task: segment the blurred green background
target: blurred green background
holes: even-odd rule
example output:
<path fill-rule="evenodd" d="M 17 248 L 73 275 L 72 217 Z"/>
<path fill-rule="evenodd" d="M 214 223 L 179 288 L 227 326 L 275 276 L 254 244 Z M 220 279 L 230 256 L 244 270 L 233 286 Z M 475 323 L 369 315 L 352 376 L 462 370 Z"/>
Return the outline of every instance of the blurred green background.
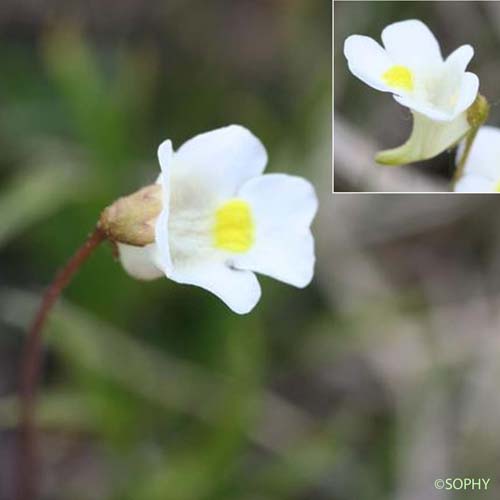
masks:
<path fill-rule="evenodd" d="M 262 277 L 263 298 L 252 315 L 237 317 L 208 292 L 162 280 L 142 284 L 126 276 L 106 245 L 97 250 L 67 290 L 46 331 L 46 362 L 38 412 L 43 457 L 43 500 L 425 500 L 474 497 L 476 493 L 435 491 L 434 480 L 447 477 L 490 477 L 492 486 L 480 498 L 498 499 L 500 446 L 499 362 L 500 240 L 493 215 L 499 210 L 494 196 L 331 196 L 331 2 L 301 0 L 184 0 L 164 2 L 26 2 L 3 0 L 0 12 L 2 75 L 0 79 L 0 475 L 0 500 L 11 500 L 15 444 L 17 368 L 24 334 L 47 282 L 91 230 L 103 205 L 157 178 L 156 148 L 164 138 L 172 138 L 176 147 L 199 132 L 233 122 L 245 124 L 263 140 L 270 154 L 269 171 L 285 171 L 311 178 L 320 196 L 320 211 L 314 227 L 317 244 L 317 273 L 311 286 L 301 291 Z M 352 142 L 349 151 L 362 152 Z"/>
<path fill-rule="evenodd" d="M 283 171 L 312 178 L 330 166 L 331 52 L 331 6 L 329 2 L 261 0 L 75 2 L 3 0 L 0 10 L 0 150 L 0 499 L 11 500 L 14 473 L 17 371 L 23 336 L 47 283 L 92 229 L 102 209 L 113 200 L 155 180 L 159 171 L 155 150 L 163 139 L 172 138 L 175 147 L 198 133 L 232 123 L 244 124 L 264 142 L 270 155 L 269 171 Z M 300 381 L 300 350 L 320 322 L 332 318 L 324 294 L 315 283 L 304 292 L 263 278 L 264 297 L 255 312 L 243 318 L 232 313 L 216 298 L 198 288 L 181 286 L 165 280 L 148 283 L 133 281 L 114 260 L 107 244 L 93 255 L 67 290 L 46 331 L 46 360 L 38 413 L 42 436 L 42 497 L 46 499 L 173 500 L 295 498 L 320 487 L 337 454 L 329 423 L 317 419 L 301 404 L 310 384 Z"/>
<path fill-rule="evenodd" d="M 368 36 L 381 43 L 381 32 L 388 24 L 407 19 L 419 19 L 426 23 L 438 40 L 444 57 L 461 45 L 470 44 L 476 52 L 467 69 L 477 75 L 480 81 L 480 91 L 489 101 L 491 109 L 488 125 L 500 126 L 500 89 L 498 84 L 500 77 L 499 55 L 500 51 L 500 2 L 489 1 L 335 1 L 334 6 L 335 19 L 334 30 L 334 92 L 335 114 L 335 191 L 405 192 L 445 192 L 451 190 L 455 151 L 445 152 L 435 158 L 396 169 L 376 164 L 373 158 L 376 151 L 397 147 L 405 142 L 411 133 L 412 119 L 410 111 L 400 105 L 387 93 L 376 91 L 362 82 L 349 72 L 343 52 L 344 41 L 349 35 L 356 34 Z"/>

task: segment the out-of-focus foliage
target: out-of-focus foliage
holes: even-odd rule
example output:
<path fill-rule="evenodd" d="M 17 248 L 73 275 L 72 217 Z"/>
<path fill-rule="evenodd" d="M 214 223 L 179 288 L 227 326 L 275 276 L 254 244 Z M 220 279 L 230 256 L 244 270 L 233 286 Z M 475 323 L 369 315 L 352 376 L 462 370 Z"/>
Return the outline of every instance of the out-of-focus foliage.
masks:
<path fill-rule="evenodd" d="M 331 84 L 329 2 L 298 0 L 182 0 L 163 2 L 83 2 L 62 15 L 51 1 L 38 10 L 35 2 L 3 1 L 0 11 L 2 74 L 0 78 L 0 402 L 0 499 L 10 500 L 14 464 L 17 370 L 23 336 L 45 285 L 91 229 L 103 205 L 157 177 L 156 146 L 168 136 L 178 145 L 198 132 L 232 122 L 242 122 L 260 136 L 270 151 L 270 171 L 286 171 L 312 178 L 320 197 L 320 213 L 315 225 L 318 261 L 313 286 L 300 291 L 263 278 L 264 297 L 253 314 L 237 317 L 207 292 L 162 280 L 144 284 L 128 278 L 105 246 L 96 251 L 66 292 L 47 329 L 46 362 L 38 415 L 42 438 L 45 498 L 59 500 L 275 500 L 430 499 L 444 496 L 433 487 L 439 477 L 488 477 L 498 485 L 500 415 L 498 384 L 499 239 L 494 218 L 498 202 L 492 197 L 330 196 L 330 96 Z M 495 500 L 499 489 L 492 487 L 480 497 Z"/>
<path fill-rule="evenodd" d="M 73 2 L 69 9 L 59 3 L 3 2 L 0 11 L 1 62 L 0 93 L 0 461 L 0 499 L 11 500 L 15 444 L 17 370 L 23 335 L 42 291 L 58 267 L 80 245 L 107 203 L 154 180 L 159 172 L 155 148 L 168 137 L 177 146 L 198 133 L 232 123 L 242 123 L 262 139 L 270 154 L 269 171 L 283 171 L 315 179 L 318 171 L 327 170 L 331 161 L 329 144 L 331 7 L 328 2 L 243 0 L 132 2 Z M 283 381 L 298 370 L 295 355 L 319 318 L 332 318 L 317 284 L 300 291 L 263 278 L 264 298 L 254 314 L 238 317 L 207 292 L 161 280 L 150 283 L 135 282 L 113 261 L 111 249 L 105 246 L 95 253 L 70 286 L 48 329 L 45 368 L 38 414 L 42 435 L 44 498 L 71 500 L 103 499 L 158 500 L 284 498 L 305 495 L 328 475 L 338 453 L 329 420 L 317 420 L 286 394 L 296 384 Z M 317 186 L 328 196 L 328 186 Z"/>
<path fill-rule="evenodd" d="M 488 123 L 495 126 L 500 124 L 498 105 L 500 101 L 498 54 L 500 50 L 500 6 L 497 2 L 449 1 L 445 2 L 399 1 L 364 1 L 356 2 L 339 0 L 334 3 L 334 93 L 336 132 L 335 136 L 345 138 L 337 142 L 335 150 L 335 191 L 390 191 L 409 192 L 450 191 L 452 177 L 455 169 L 454 152 L 446 152 L 431 160 L 402 167 L 403 173 L 389 167 L 376 164 L 374 160 L 374 152 L 400 146 L 409 138 L 412 126 L 411 112 L 393 100 L 390 94 L 377 91 L 369 87 L 349 72 L 343 52 L 344 41 L 349 35 L 360 34 L 368 36 L 381 43 L 380 33 L 388 24 L 407 19 L 419 19 L 426 23 L 439 41 L 444 58 L 459 46 L 469 44 L 473 46 L 475 54 L 467 69 L 478 75 L 480 82 L 480 93 L 486 97 L 492 106 Z M 347 138 L 355 140 L 355 149 Z"/>

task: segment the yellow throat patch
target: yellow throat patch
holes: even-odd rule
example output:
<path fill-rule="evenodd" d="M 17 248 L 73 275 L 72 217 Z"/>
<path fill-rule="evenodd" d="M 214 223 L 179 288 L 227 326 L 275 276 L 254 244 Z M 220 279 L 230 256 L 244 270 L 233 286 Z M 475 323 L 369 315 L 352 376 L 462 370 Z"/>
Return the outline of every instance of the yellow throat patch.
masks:
<path fill-rule="evenodd" d="M 393 88 L 401 89 L 409 91 L 412 91 L 414 87 L 414 79 L 413 74 L 410 69 L 404 66 L 399 65 L 395 65 L 386 71 L 382 76 L 382 80 L 389 86 Z"/>
<path fill-rule="evenodd" d="M 254 242 L 255 234 L 255 228 L 250 205 L 244 200 L 235 198 L 228 201 L 218 208 L 215 215 L 215 225 L 213 230 L 214 242 L 215 246 L 220 249 L 236 253 L 241 253 L 245 252 L 251 248 Z"/>

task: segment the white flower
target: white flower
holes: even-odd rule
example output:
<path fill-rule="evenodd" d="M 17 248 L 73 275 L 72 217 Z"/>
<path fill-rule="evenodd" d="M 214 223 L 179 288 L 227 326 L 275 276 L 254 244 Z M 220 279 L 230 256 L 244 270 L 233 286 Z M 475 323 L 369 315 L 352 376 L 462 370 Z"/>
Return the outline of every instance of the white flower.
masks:
<path fill-rule="evenodd" d="M 487 126 L 483 126 L 479 130 L 471 148 L 469 155 L 466 161 L 463 175 L 458 181 L 455 186 L 455 192 L 461 192 L 477 193 L 482 192 L 500 192 L 500 129 L 495 127 Z M 461 158 L 465 145 L 461 144 L 457 152 L 457 165 Z"/>
<path fill-rule="evenodd" d="M 414 129 L 411 137 L 405 146 L 384 153 L 376 160 L 386 163 L 395 164 L 431 158 L 458 142 L 469 130 L 466 111 L 473 103 L 478 93 L 479 81 L 476 74 L 464 71 L 475 53 L 470 45 L 462 45 L 444 60 L 438 42 L 426 25 L 418 20 L 407 20 L 390 24 L 382 32 L 383 47 L 367 36 L 353 35 L 346 39 L 344 49 L 350 71 L 365 83 L 378 90 L 392 93 L 396 101 L 411 110 L 415 116 Z"/>
<path fill-rule="evenodd" d="M 260 141 L 246 129 L 240 126 L 233 125 L 196 136 L 174 152 L 170 140 L 160 144 L 158 154 L 162 172 L 158 181 L 162 186 L 162 210 L 155 223 L 155 243 L 142 247 L 119 244 L 120 259 L 126 270 L 137 279 L 153 279 L 164 275 L 176 282 L 199 286 L 215 294 L 235 312 L 243 314 L 252 310 L 260 298 L 261 290 L 254 272 L 261 273 L 297 287 L 306 287 L 312 279 L 314 264 L 314 243 L 310 227 L 317 210 L 317 199 L 312 185 L 304 179 L 284 174 L 263 174 L 267 161 L 267 153 Z"/>
<path fill-rule="evenodd" d="M 407 20 L 390 24 L 382 32 L 383 49 L 375 40 L 365 36 L 351 35 L 345 42 L 344 50 L 351 72 L 366 83 L 376 89 L 392 93 L 397 102 L 433 120 L 442 121 L 451 121 L 471 105 L 477 94 L 479 83 L 477 76 L 465 70 L 474 53 L 473 48 L 469 45 L 464 45 L 455 50 L 446 60 L 443 59 L 438 42 L 427 26 L 419 20 Z"/>

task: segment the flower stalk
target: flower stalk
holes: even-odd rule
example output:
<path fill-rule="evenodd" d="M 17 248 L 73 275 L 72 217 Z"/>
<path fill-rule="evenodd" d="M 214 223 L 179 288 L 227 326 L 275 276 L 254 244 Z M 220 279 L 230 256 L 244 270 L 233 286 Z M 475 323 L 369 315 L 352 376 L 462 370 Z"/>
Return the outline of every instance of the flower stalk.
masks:
<path fill-rule="evenodd" d="M 93 252 L 98 245 L 106 239 L 106 235 L 98 226 L 64 267 L 58 273 L 53 281 L 44 294 L 42 301 L 34 321 L 29 331 L 24 348 L 21 365 L 20 392 L 19 453 L 17 475 L 17 500 L 31 500 L 37 497 L 38 483 L 37 436 L 35 420 L 35 403 L 42 362 L 42 331 L 49 314 L 61 293 L 81 266 Z"/>
<path fill-rule="evenodd" d="M 463 152 L 458 160 L 456 169 L 453 178 L 453 187 L 455 187 L 458 181 L 462 178 L 467 161 L 475 139 L 480 128 L 486 121 L 488 119 L 490 108 L 489 104 L 485 97 L 480 94 L 478 94 L 477 98 L 467 111 L 467 120 L 471 128 L 465 139 L 465 144 Z"/>
<path fill-rule="evenodd" d="M 452 182 L 454 188 L 458 181 L 462 178 L 467 160 L 469 156 L 471 150 L 479 128 L 476 128 L 472 128 L 468 135 L 466 136 L 465 141 L 465 146 L 464 151 L 457 164 L 456 171 L 455 169 Z"/>

